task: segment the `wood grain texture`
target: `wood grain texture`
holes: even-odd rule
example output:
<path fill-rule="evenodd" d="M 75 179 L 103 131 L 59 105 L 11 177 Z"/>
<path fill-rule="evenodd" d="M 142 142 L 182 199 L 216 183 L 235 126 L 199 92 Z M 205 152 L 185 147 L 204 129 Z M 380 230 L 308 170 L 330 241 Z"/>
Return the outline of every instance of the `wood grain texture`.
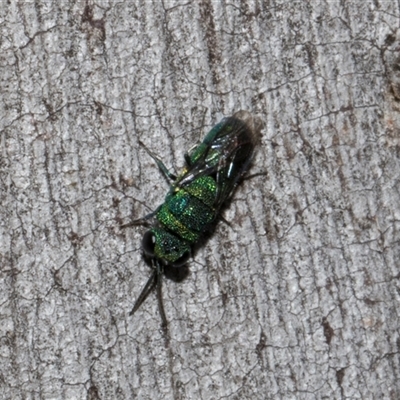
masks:
<path fill-rule="evenodd" d="M 399 329 L 400 190 L 400 65 L 399 3 L 394 1 L 337 2 L 189 1 L 148 1 L 38 2 L 0 2 L 0 138 L 1 142 L 0 265 L 0 399 L 20 399 L 396 399 L 400 398 Z M 150 157 L 137 145 L 139 140 L 163 158 L 168 167 L 182 168 L 184 151 L 198 141 L 215 122 L 244 108 L 257 114 L 264 120 L 263 138 L 251 172 L 267 173 L 242 183 L 224 216 L 232 225 L 219 224 L 210 239 L 194 254 L 189 275 L 182 283 L 164 282 L 164 301 L 169 324 L 169 339 L 162 333 L 155 295 L 151 296 L 132 318 L 128 314 L 150 272 L 141 255 L 142 228 L 119 229 L 121 223 L 143 216 L 162 202 L 168 187 Z"/>

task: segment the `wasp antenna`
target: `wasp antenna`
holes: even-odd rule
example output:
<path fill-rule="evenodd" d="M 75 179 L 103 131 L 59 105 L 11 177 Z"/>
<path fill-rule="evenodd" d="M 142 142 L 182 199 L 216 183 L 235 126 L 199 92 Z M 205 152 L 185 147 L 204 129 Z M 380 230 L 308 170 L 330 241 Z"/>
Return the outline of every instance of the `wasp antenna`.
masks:
<path fill-rule="evenodd" d="M 167 325 L 167 320 L 163 304 L 162 295 L 162 283 L 163 269 L 162 265 L 158 262 L 156 262 L 157 285 L 157 297 L 159 310 L 162 320 L 163 328 L 166 329 Z"/>
<path fill-rule="evenodd" d="M 146 299 L 149 294 L 154 288 L 156 282 L 157 274 L 157 270 L 155 270 L 150 277 L 136 301 L 133 308 L 130 313 L 129 315 L 133 315 L 137 310 L 140 306 Z"/>

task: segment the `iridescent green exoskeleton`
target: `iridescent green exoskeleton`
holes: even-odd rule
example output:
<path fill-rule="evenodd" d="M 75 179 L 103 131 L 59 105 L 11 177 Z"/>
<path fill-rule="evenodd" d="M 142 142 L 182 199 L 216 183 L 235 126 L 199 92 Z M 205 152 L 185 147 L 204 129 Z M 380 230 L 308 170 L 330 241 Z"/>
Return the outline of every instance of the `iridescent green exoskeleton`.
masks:
<path fill-rule="evenodd" d="M 166 177 L 172 181 L 170 189 L 163 204 L 153 213 L 143 218 L 123 226 L 128 226 L 146 223 L 150 218 L 155 217 L 155 223 L 144 235 L 142 243 L 145 256 L 151 259 L 154 271 L 138 298 L 130 314 L 132 315 L 140 306 L 153 288 L 157 287 L 158 304 L 164 327 L 168 324 L 162 303 L 161 286 L 164 267 L 181 267 L 187 262 L 191 254 L 192 247 L 199 239 L 215 222 L 222 206 L 230 197 L 239 180 L 248 169 L 252 159 L 255 147 L 259 140 L 261 125 L 260 119 L 245 111 L 239 111 L 232 116 L 225 118 L 210 130 L 202 142 L 194 146 L 185 156 L 186 166 L 180 175 L 176 176 L 168 171 L 160 159 L 155 156 L 152 152 L 146 149 Z"/>

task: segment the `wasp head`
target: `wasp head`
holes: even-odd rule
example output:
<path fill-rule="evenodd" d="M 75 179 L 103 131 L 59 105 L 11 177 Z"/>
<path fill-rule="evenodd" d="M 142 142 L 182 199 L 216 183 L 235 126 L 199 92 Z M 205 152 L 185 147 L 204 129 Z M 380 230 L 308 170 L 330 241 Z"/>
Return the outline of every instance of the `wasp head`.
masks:
<path fill-rule="evenodd" d="M 185 241 L 159 227 L 154 227 L 146 232 L 143 237 L 142 244 L 143 250 L 146 256 L 153 259 L 156 259 L 166 265 L 177 267 L 184 265 L 188 261 L 191 252 L 190 245 Z"/>

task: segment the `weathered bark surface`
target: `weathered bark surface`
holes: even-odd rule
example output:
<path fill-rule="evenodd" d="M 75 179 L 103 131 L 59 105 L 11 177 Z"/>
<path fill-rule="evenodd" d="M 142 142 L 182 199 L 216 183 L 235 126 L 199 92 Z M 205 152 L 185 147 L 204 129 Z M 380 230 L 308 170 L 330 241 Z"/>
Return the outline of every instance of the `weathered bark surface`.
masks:
<path fill-rule="evenodd" d="M 400 63 L 399 4 L 395 1 L 312 2 L 212 1 L 48 2 L 0 2 L 0 131 L 1 147 L 0 266 L 0 399 L 400 399 L 399 271 L 400 253 Z M 190 275 L 181 283 L 165 280 L 164 297 L 169 326 L 169 339 L 162 333 L 155 295 L 151 295 L 134 316 L 127 315 L 150 272 L 141 255 L 142 226 L 121 230 L 119 224 L 144 215 L 162 202 L 168 187 L 151 158 L 137 145 L 140 139 L 170 166 L 182 167 L 184 153 L 221 117 L 246 108 L 264 119 L 263 138 L 251 173 L 268 172 L 242 183 L 224 216 L 232 225 L 220 224 L 190 263 Z"/>

